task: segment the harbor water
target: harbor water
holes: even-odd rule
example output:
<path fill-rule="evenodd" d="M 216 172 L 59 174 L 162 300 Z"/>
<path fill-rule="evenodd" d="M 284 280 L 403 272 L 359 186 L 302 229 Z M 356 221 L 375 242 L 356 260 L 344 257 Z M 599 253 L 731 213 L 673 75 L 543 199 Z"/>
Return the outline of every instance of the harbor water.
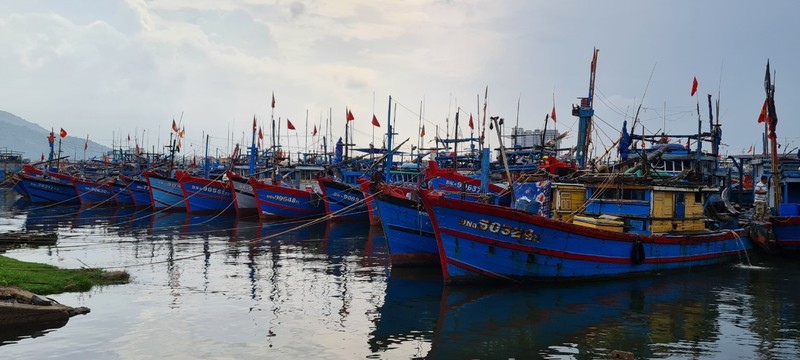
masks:
<path fill-rule="evenodd" d="M 598 359 L 609 359 L 613 351 L 629 352 L 637 359 L 797 359 L 800 355 L 800 272 L 798 259 L 758 256 L 733 264 L 684 272 L 626 279 L 562 284 L 550 283 L 522 286 L 444 286 L 437 268 L 392 268 L 381 227 L 362 222 L 281 222 L 240 219 L 230 216 L 201 216 L 117 207 L 46 206 L 29 204 L 10 191 L 0 191 L 0 229 L 59 233 L 58 245 L 5 249 L 3 256 L 71 268 L 92 267 L 129 271 L 133 280 L 129 284 L 97 287 L 87 292 L 50 295 L 64 305 L 90 307 L 91 313 L 71 318 L 65 326 L 52 329 L 0 329 L 0 357 L 4 359 Z"/>

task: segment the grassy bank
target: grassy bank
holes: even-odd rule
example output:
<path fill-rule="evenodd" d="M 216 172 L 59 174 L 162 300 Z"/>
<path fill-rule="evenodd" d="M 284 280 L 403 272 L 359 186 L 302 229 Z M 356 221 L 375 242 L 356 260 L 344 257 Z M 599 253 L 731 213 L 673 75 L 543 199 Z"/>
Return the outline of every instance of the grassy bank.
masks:
<path fill-rule="evenodd" d="M 122 284 L 129 282 L 129 275 L 125 272 L 107 272 L 100 269 L 63 269 L 53 266 L 44 264 L 25 262 L 0 255 L 0 286 L 14 286 L 41 295 L 55 294 L 65 292 L 76 292 L 87 291 L 96 285 Z"/>

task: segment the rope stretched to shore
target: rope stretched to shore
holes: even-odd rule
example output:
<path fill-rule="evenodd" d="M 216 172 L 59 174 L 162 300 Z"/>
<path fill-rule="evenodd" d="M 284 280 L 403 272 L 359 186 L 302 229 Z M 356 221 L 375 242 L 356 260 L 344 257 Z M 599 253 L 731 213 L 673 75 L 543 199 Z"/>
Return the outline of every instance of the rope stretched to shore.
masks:
<path fill-rule="evenodd" d="M 364 198 L 337 211 L 318 218 L 314 218 L 309 221 L 304 222 L 300 225 L 272 234 L 255 238 L 239 244 L 250 246 L 260 242 L 278 237 L 288 233 L 296 231 L 322 223 L 349 211 L 350 210 L 361 205 L 381 193 L 382 189 L 373 194 L 369 195 Z M 171 263 L 178 261 L 188 260 L 215 253 L 227 251 L 227 247 L 218 250 L 208 251 L 201 253 L 153 262 L 136 264 L 127 264 L 114 266 L 104 267 L 104 269 L 122 269 L 160 264 Z"/>

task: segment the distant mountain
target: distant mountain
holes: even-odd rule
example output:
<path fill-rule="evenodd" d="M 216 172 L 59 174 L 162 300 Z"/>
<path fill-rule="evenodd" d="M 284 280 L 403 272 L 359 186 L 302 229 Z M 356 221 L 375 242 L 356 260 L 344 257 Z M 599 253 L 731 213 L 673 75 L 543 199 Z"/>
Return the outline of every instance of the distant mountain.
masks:
<path fill-rule="evenodd" d="M 47 138 L 51 131 L 8 112 L 0 111 L 0 148 L 22 152 L 24 157 L 34 162 L 40 161 L 42 154 L 47 157 L 50 151 Z M 72 159 L 81 160 L 84 156 L 84 149 L 85 139 L 69 136 L 61 140 L 62 156 L 68 156 Z M 103 154 L 111 149 L 90 140 L 86 154 L 87 159 L 95 158 L 101 159 Z M 54 151 L 58 152 L 58 145 L 59 129 L 55 129 L 56 140 L 54 146 Z"/>

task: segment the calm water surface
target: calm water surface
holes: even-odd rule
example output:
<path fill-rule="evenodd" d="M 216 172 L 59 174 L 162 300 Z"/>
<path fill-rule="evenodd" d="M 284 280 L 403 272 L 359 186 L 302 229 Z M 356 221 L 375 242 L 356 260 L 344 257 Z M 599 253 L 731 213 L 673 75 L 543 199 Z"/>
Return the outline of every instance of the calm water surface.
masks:
<path fill-rule="evenodd" d="M 74 317 L 60 329 L 0 331 L 0 359 L 16 359 L 510 359 L 607 359 L 613 349 L 635 353 L 637 359 L 797 359 L 800 355 L 800 267 L 795 259 L 751 258 L 753 266 L 737 264 L 683 274 L 558 286 L 550 284 L 522 287 L 444 287 L 436 269 L 391 269 L 382 229 L 361 223 L 268 223 L 223 217 L 160 213 L 123 208 L 42 207 L 23 203 L 12 192 L 0 193 L 0 230 L 58 231 L 58 246 L 7 250 L 6 256 L 65 267 L 85 266 L 127 270 L 133 277 L 132 283 L 50 296 L 65 305 L 91 307 L 90 314 Z"/>

